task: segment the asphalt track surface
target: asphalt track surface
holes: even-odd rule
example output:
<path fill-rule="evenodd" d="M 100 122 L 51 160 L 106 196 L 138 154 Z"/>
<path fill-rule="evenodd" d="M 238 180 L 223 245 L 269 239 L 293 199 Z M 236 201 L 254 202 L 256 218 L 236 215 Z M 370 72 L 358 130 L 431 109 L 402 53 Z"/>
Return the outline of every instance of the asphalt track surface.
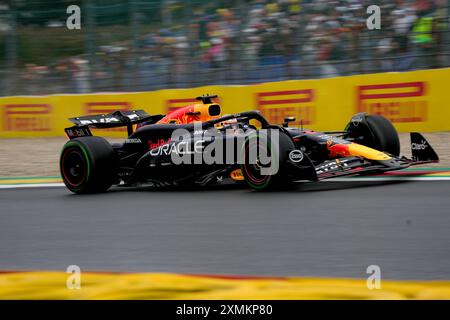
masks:
<path fill-rule="evenodd" d="M 369 265 L 379 265 L 383 279 L 450 279 L 450 181 L 414 181 L 410 182 L 326 182 L 301 184 L 296 190 L 270 193 L 259 193 L 244 189 L 222 188 L 211 190 L 161 190 L 145 189 L 131 190 L 115 189 L 105 194 L 81 196 L 72 194 L 64 188 L 39 188 L 0 190 L 0 270 L 65 270 L 70 265 L 78 265 L 82 270 L 168 272 L 208 274 L 279 275 L 367 278 L 366 269 Z"/>

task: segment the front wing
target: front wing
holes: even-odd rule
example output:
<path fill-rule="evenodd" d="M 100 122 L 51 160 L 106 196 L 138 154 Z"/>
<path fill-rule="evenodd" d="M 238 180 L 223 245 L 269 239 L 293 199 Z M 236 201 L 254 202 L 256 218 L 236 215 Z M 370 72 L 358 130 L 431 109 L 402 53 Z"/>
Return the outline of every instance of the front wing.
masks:
<path fill-rule="evenodd" d="M 316 165 L 304 153 L 301 162 L 297 162 L 290 159 L 290 164 L 295 167 L 294 172 L 299 173 L 299 178 L 308 180 L 317 181 L 336 177 L 373 174 L 403 169 L 411 166 L 439 162 L 439 158 L 434 150 L 425 138 L 420 133 L 411 133 L 411 148 L 412 158 L 410 159 L 404 156 L 400 157 L 396 157 L 391 155 L 389 160 L 369 160 L 359 156 L 353 156 L 328 160 Z"/>

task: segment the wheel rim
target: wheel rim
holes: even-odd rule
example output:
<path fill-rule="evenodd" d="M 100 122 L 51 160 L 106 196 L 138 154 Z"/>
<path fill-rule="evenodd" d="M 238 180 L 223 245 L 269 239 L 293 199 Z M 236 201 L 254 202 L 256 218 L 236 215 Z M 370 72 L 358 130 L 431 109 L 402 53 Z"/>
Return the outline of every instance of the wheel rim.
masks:
<path fill-rule="evenodd" d="M 72 187 L 78 187 L 83 184 L 86 179 L 87 174 L 88 166 L 85 155 L 83 153 L 79 148 L 72 147 L 65 150 L 62 158 L 61 169 L 64 180 Z"/>
<path fill-rule="evenodd" d="M 264 185 L 270 179 L 270 175 L 261 175 L 261 169 L 265 167 L 269 167 L 271 165 L 262 165 L 258 156 L 255 163 L 250 163 L 249 155 L 251 150 L 254 155 L 259 153 L 253 153 L 256 148 L 257 152 L 257 145 L 253 144 L 250 147 L 250 143 L 247 143 L 245 149 L 243 165 L 244 170 L 246 175 L 248 179 L 248 182 L 255 186 Z"/>

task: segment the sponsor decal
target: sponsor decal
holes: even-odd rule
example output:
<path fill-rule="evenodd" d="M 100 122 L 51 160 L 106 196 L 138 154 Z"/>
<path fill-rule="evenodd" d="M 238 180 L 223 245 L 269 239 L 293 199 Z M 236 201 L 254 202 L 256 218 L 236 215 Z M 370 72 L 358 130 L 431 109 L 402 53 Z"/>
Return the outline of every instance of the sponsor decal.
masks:
<path fill-rule="evenodd" d="M 319 138 L 323 140 L 327 141 L 327 144 L 329 141 L 333 142 L 333 139 L 334 137 L 330 135 L 326 134 L 322 134 L 318 135 Z"/>
<path fill-rule="evenodd" d="M 118 110 L 119 111 L 128 111 L 132 110 L 132 105 L 128 102 L 121 101 L 117 102 L 111 101 L 112 102 L 106 101 L 108 102 L 87 102 L 85 105 L 85 111 L 86 115 L 108 114 Z M 127 128 L 123 127 L 116 128 L 100 129 L 104 132 L 127 132 Z M 112 122 L 119 121 L 114 118 L 106 119 L 101 121 Z"/>
<path fill-rule="evenodd" d="M 148 141 L 149 148 L 150 150 L 153 149 L 157 148 L 163 145 L 168 144 L 172 141 L 171 140 L 170 138 L 167 140 L 163 139 L 159 139 L 155 141 Z"/>
<path fill-rule="evenodd" d="M 194 123 L 194 131 L 199 133 L 203 131 L 203 135 L 198 134 L 194 136 L 193 132 L 183 128 L 179 128 L 173 131 L 171 136 L 170 141 L 159 140 L 154 142 L 152 146 L 158 146 L 149 150 L 146 155 L 157 158 L 161 156 L 166 160 L 165 156 L 170 156 L 171 164 L 175 165 L 190 164 L 244 164 L 257 164 L 260 169 L 261 175 L 272 175 L 278 172 L 279 163 L 278 159 L 279 151 L 279 130 L 273 129 L 264 129 L 257 131 L 253 130 L 234 132 L 214 130 L 215 131 L 204 130 L 201 123 Z M 236 175 L 235 179 L 240 180 L 240 178 Z"/>
<path fill-rule="evenodd" d="M 337 159 L 334 161 L 328 162 L 317 167 L 316 168 L 316 173 L 319 174 L 325 173 L 331 171 L 337 170 L 339 169 L 343 169 L 344 167 L 348 167 L 347 160 L 343 159 Z"/>
<path fill-rule="evenodd" d="M 328 138 L 326 142 L 327 148 L 331 147 L 333 143 L 333 139 L 332 138 Z"/>
<path fill-rule="evenodd" d="M 194 135 L 203 135 L 209 130 L 195 130 L 194 133 Z"/>
<path fill-rule="evenodd" d="M 204 146 L 205 140 L 196 140 L 192 141 L 182 141 L 177 143 L 167 144 L 162 145 L 156 148 L 149 151 L 151 156 L 170 155 L 174 154 L 179 155 L 188 155 L 198 153 L 202 153 Z"/>
<path fill-rule="evenodd" d="M 139 144 L 143 142 L 138 138 L 130 138 L 132 139 L 127 139 L 126 138 L 125 143 L 134 144 Z"/>
<path fill-rule="evenodd" d="M 412 150 L 423 150 L 427 148 L 428 146 L 426 141 L 422 140 L 421 143 L 412 143 L 411 146 Z"/>
<path fill-rule="evenodd" d="M 46 132 L 52 130 L 51 121 L 51 116 L 52 106 L 48 104 L 9 104 L 4 106 L 4 118 L 3 131 L 33 131 Z"/>
<path fill-rule="evenodd" d="M 354 116 L 353 116 L 351 120 L 351 122 L 353 125 L 353 126 L 357 127 L 363 120 L 363 116 L 358 114 Z"/>
<path fill-rule="evenodd" d="M 242 171 L 239 169 L 237 169 L 233 171 L 230 174 L 230 176 L 233 180 L 238 181 L 243 181 L 244 179 L 244 177 Z"/>
<path fill-rule="evenodd" d="M 73 138 L 87 136 L 91 136 L 91 133 L 89 129 L 87 128 L 68 128 L 64 130 L 69 138 Z"/>
<path fill-rule="evenodd" d="M 294 125 L 300 125 L 300 119 L 303 125 L 309 125 L 314 122 L 315 110 L 313 103 L 314 101 L 314 89 L 303 89 L 301 90 L 278 91 L 268 92 L 260 92 L 256 94 L 256 105 L 263 115 L 267 118 L 269 122 L 281 124 L 286 116 L 292 116 L 296 117 L 297 121 L 291 123 Z"/>
<path fill-rule="evenodd" d="M 120 122 L 120 120 L 118 118 L 114 117 L 103 117 L 98 119 L 90 119 L 80 120 L 80 124 L 82 125 L 86 125 L 100 123 L 109 123 Z M 127 115 L 128 118 L 132 120 L 137 119 L 139 115 L 133 114 L 129 115 Z"/>
<path fill-rule="evenodd" d="M 338 144 L 336 143 L 343 144 L 349 144 L 350 142 L 346 140 L 330 135 L 326 134 L 321 134 L 317 136 L 324 141 L 326 141 L 327 146 L 331 146 L 333 144 Z"/>
<path fill-rule="evenodd" d="M 357 98 L 357 112 L 367 112 L 370 114 L 377 114 L 382 115 L 394 123 L 409 122 L 423 122 L 427 120 L 427 116 L 428 104 L 426 92 L 426 82 L 406 82 L 404 83 L 394 83 L 358 86 L 356 90 Z"/>
<path fill-rule="evenodd" d="M 292 150 L 289 154 L 289 158 L 292 162 L 296 162 L 297 163 L 302 161 L 304 157 L 303 153 L 299 150 Z"/>

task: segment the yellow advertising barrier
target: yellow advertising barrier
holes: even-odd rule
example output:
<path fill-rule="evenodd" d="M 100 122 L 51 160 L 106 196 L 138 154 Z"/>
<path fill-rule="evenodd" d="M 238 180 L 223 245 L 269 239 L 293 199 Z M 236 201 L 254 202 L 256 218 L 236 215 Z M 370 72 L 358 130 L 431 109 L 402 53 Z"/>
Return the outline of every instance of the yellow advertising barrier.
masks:
<path fill-rule="evenodd" d="M 393 281 L 383 280 L 379 289 L 369 289 L 365 279 L 268 278 L 234 278 L 203 276 L 193 276 L 177 274 L 164 274 L 150 273 L 134 274 L 82 273 L 76 287 L 70 274 L 60 272 L 19 272 L 17 273 L 0 273 L 0 299 L 209 299 L 213 300 L 218 299 L 397 299 L 450 299 L 450 281 Z"/>
<path fill-rule="evenodd" d="M 118 110 L 144 109 L 151 114 L 164 114 L 175 108 L 191 104 L 196 96 L 207 93 L 217 93 L 224 113 L 232 113 L 255 109 L 260 110 L 271 122 L 280 124 L 285 116 L 295 116 L 298 120 L 294 125 L 300 125 L 300 118 L 304 126 L 320 130 L 342 130 L 353 114 L 363 112 L 382 114 L 391 120 L 400 132 L 417 131 L 425 132 L 450 130 L 450 96 L 448 88 L 450 81 L 450 69 L 442 69 L 397 73 L 371 74 L 326 79 L 304 80 L 297 80 L 241 86 L 209 86 L 190 89 L 170 89 L 151 92 L 133 93 L 105 93 L 78 95 L 61 95 L 6 97 L 0 98 L 0 137 L 29 137 L 62 136 L 64 128 L 71 125 L 67 118 L 81 115 L 106 113 Z M 103 130 L 103 135 L 115 137 L 126 135 L 125 129 L 116 129 Z"/>

